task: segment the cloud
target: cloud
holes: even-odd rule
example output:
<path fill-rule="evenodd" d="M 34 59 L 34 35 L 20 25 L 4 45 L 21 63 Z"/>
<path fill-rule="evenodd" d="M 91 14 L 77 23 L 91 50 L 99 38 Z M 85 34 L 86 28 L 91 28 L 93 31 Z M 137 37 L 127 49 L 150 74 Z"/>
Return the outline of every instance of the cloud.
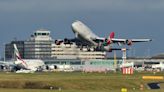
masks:
<path fill-rule="evenodd" d="M 0 11 L 13 12 L 47 12 L 51 11 L 62 12 L 72 12 L 89 11 L 107 11 L 105 12 L 112 11 L 125 11 L 129 12 L 144 11 L 162 11 L 164 8 L 164 1 L 162 0 L 125 0 L 68 0 L 70 1 L 66 0 L 3 0 L 5 1 L 0 1 Z"/>

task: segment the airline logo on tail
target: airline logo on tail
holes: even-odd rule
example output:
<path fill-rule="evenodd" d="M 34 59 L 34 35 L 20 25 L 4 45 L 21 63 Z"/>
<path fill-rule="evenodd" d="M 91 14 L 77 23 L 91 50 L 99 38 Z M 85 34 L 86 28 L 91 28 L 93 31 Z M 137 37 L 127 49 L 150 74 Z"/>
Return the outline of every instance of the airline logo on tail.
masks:
<path fill-rule="evenodd" d="M 112 40 L 110 39 L 114 38 L 115 33 L 113 32 L 111 32 L 108 38 L 107 43 L 108 45 L 112 43 Z"/>
<path fill-rule="evenodd" d="M 114 32 L 111 32 L 108 38 L 104 40 L 103 46 L 104 45 L 105 46 L 109 45 L 113 43 L 112 40 L 114 38 L 115 34 Z"/>
<path fill-rule="evenodd" d="M 12 44 L 14 45 L 14 53 L 16 57 L 16 61 L 21 61 L 22 65 L 23 64 L 26 68 L 27 66 L 26 62 L 22 59 L 17 48 L 16 44 Z"/>

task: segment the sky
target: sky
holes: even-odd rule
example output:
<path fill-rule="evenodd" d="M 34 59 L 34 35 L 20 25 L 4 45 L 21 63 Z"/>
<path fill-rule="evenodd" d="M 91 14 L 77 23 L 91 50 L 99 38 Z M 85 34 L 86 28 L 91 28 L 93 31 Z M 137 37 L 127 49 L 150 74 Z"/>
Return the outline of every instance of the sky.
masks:
<path fill-rule="evenodd" d="M 113 30 L 115 33 L 115 38 L 150 38 L 154 41 L 147 43 L 136 43 L 131 46 L 132 50 L 129 51 L 129 55 L 142 56 L 151 56 L 159 54 L 164 52 L 164 40 L 163 42 L 164 34 L 164 0 L 0 0 L 0 52 L 2 57 L 4 44 L 9 42 L 15 38 L 18 40 L 24 40 L 29 39 L 30 35 L 35 31 L 41 28 L 43 28 L 51 31 L 51 35 L 53 39 L 74 38 L 74 35 L 71 29 L 71 23 L 75 21 L 75 20 L 79 20 L 83 22 L 96 34 L 102 37 L 107 37 Z"/>

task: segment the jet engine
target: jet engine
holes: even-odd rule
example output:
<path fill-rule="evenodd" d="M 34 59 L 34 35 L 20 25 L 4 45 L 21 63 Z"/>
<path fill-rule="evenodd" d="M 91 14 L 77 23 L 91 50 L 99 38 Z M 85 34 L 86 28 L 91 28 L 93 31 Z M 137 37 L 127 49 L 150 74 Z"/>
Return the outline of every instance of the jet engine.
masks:
<path fill-rule="evenodd" d="M 126 40 L 126 44 L 130 46 L 132 45 L 132 40 L 128 40 L 130 39 Z"/>
<path fill-rule="evenodd" d="M 56 39 L 58 40 L 55 40 L 55 44 L 58 45 L 59 45 L 64 41 L 60 39 Z"/>

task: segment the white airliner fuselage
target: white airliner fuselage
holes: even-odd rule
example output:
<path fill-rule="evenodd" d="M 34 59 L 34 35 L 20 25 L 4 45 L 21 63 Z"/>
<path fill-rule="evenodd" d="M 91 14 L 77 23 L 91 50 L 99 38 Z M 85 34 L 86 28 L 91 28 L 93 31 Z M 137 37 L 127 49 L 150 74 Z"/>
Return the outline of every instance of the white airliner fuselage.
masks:
<path fill-rule="evenodd" d="M 38 69 L 43 66 L 44 66 L 44 62 L 42 60 L 38 59 L 23 59 L 24 63 L 23 64 L 21 60 L 16 60 L 15 63 L 17 66 L 23 69 L 32 70 L 33 71 L 37 71 L 37 69 Z"/>
<path fill-rule="evenodd" d="M 75 37 L 78 38 L 83 38 L 83 39 L 88 41 L 92 43 L 92 44 L 97 46 L 98 44 L 92 40 L 94 39 L 101 38 L 99 37 L 90 30 L 90 28 L 89 28 L 81 22 L 79 21 L 77 21 L 73 23 L 72 26 L 72 30 L 75 34 Z"/>
<path fill-rule="evenodd" d="M 74 23 L 73 21 L 71 28 L 72 26 L 72 30 L 74 33 L 76 38 L 82 39 L 86 41 L 87 41 L 94 46 L 102 46 L 102 43 L 106 43 L 105 44 L 105 45 L 103 44 L 103 46 L 107 46 L 112 45 L 110 44 L 116 43 L 120 45 L 121 44 L 133 45 L 131 44 L 134 42 L 148 42 L 152 40 L 150 39 L 120 39 L 114 38 L 114 32 L 111 32 L 111 33 L 108 38 L 106 38 L 100 37 L 93 33 L 90 28 L 85 25 L 85 24 L 80 21 L 75 21 Z"/>
<path fill-rule="evenodd" d="M 30 71 L 34 71 L 32 72 L 38 71 L 36 70 L 44 66 L 45 65 L 43 61 L 39 59 L 22 59 L 17 48 L 16 44 L 14 44 L 14 53 L 16 57 L 16 61 L 14 63 L 19 67 L 22 69 L 23 69 Z"/>

